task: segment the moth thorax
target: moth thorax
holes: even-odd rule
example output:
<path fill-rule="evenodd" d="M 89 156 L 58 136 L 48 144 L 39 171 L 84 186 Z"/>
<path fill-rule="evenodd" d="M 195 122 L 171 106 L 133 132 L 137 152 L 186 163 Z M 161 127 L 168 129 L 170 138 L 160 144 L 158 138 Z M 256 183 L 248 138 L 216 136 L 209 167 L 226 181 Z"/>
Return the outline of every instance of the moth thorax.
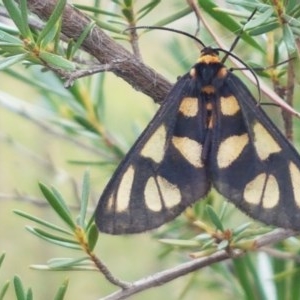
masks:
<path fill-rule="evenodd" d="M 197 62 L 198 63 L 211 64 L 216 63 L 220 63 L 220 59 L 218 55 L 214 53 L 212 54 L 204 54 L 200 56 Z"/>

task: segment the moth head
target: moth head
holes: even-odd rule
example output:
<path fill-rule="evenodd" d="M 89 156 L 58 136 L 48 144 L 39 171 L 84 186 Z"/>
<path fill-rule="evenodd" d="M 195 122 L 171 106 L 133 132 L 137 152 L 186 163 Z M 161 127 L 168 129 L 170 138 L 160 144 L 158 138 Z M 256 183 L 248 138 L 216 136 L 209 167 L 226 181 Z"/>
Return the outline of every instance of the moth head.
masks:
<path fill-rule="evenodd" d="M 216 50 L 210 47 L 206 47 L 201 50 L 200 56 L 197 62 L 197 63 L 212 64 L 216 63 L 220 63 L 219 52 Z"/>

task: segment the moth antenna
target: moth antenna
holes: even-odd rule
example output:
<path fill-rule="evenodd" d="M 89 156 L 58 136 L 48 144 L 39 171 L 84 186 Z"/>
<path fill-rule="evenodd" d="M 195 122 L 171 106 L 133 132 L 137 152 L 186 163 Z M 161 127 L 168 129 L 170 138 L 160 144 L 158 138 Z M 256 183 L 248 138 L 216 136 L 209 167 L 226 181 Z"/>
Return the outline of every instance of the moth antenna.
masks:
<path fill-rule="evenodd" d="M 224 56 L 222 60 L 222 62 L 223 64 L 226 60 L 228 56 L 229 55 L 230 55 L 235 47 L 239 41 L 244 31 L 244 28 L 247 23 L 251 20 L 257 11 L 257 8 L 254 9 L 254 10 L 247 20 L 247 21 L 243 27 L 240 31 L 231 45 L 229 50 L 227 51 L 227 55 Z"/>
<path fill-rule="evenodd" d="M 136 26 L 134 27 L 130 27 L 124 30 L 124 32 L 129 30 L 136 29 L 145 29 L 152 30 L 150 29 L 161 30 L 168 31 L 180 34 L 188 37 L 194 40 L 198 43 L 204 48 L 206 48 L 206 45 L 199 39 L 195 36 L 186 32 L 179 30 L 171 28 L 166 27 L 154 26 Z"/>

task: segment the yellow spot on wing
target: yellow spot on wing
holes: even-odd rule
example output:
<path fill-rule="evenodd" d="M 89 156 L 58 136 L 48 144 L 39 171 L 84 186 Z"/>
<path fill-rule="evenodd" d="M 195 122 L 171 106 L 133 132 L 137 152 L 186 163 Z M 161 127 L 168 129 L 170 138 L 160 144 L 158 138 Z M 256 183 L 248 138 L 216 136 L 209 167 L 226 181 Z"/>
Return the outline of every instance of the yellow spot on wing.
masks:
<path fill-rule="evenodd" d="M 135 173 L 133 166 L 129 166 L 127 170 L 124 173 L 120 182 L 117 193 L 116 198 L 116 211 L 121 212 L 126 211 L 128 208 L 130 200 L 131 191 Z"/>
<path fill-rule="evenodd" d="M 255 137 L 254 143 L 256 151 L 260 159 L 263 160 L 267 159 L 272 153 L 276 153 L 281 151 L 281 149 L 279 145 L 265 128 L 259 123 L 255 123 L 253 127 L 253 129 Z"/>
<path fill-rule="evenodd" d="M 199 109 L 198 104 L 198 99 L 194 97 L 187 97 L 183 99 L 180 105 L 179 110 L 185 117 L 193 117 L 197 116 L 198 110 Z"/>
<path fill-rule="evenodd" d="M 141 155 L 144 157 L 151 158 L 154 162 L 159 163 L 163 160 L 165 153 L 166 133 L 166 129 L 164 125 L 161 125 L 152 135 L 148 140 L 144 146 L 141 151 Z"/>
<path fill-rule="evenodd" d="M 278 203 L 280 199 L 280 193 L 278 183 L 276 179 L 273 175 L 267 175 L 266 173 L 262 173 L 257 175 L 254 179 L 247 184 L 244 190 L 244 198 L 248 203 L 256 205 L 261 204 L 265 208 L 269 209 L 275 207 Z"/>
<path fill-rule="evenodd" d="M 201 160 L 202 146 L 202 145 L 195 141 L 186 137 L 179 137 L 173 136 L 172 141 L 172 142 L 175 147 L 187 161 L 195 167 L 199 168 L 203 167 L 203 164 Z"/>
<path fill-rule="evenodd" d="M 171 208 L 175 206 L 180 203 L 181 199 L 181 195 L 180 191 L 177 186 L 172 184 L 164 178 L 160 176 L 155 177 L 157 178 L 151 177 L 149 178 L 146 184 L 144 192 L 144 197 L 146 206 L 151 210 L 157 212 L 162 210 L 163 204 L 167 208 Z"/>
<path fill-rule="evenodd" d="M 300 207 L 300 171 L 298 167 L 292 162 L 290 162 L 289 165 L 290 174 L 293 191 L 294 198 L 297 206 Z"/>
<path fill-rule="evenodd" d="M 151 210 L 154 211 L 158 212 L 159 211 L 162 209 L 162 202 L 160 194 L 158 189 L 157 184 L 154 178 L 155 177 L 150 177 L 147 182 L 144 191 L 144 197 L 146 206 Z"/>
<path fill-rule="evenodd" d="M 236 135 L 230 136 L 226 139 L 221 142 L 217 153 L 217 161 L 219 168 L 226 168 L 232 164 L 240 155 L 243 150 L 248 143 L 249 142 L 249 138 L 247 134 L 242 134 L 244 135 Z"/>
<path fill-rule="evenodd" d="M 240 107 L 237 100 L 234 96 L 231 96 L 227 97 L 222 97 L 220 98 L 221 110 L 222 114 L 228 116 L 232 116 L 236 114 L 240 109 Z"/>
<path fill-rule="evenodd" d="M 276 179 L 273 175 L 269 175 L 268 178 L 266 185 L 265 191 L 264 192 L 263 203 L 263 207 L 266 208 L 271 208 L 275 207 L 278 203 L 280 199 L 280 192 L 278 183 Z"/>

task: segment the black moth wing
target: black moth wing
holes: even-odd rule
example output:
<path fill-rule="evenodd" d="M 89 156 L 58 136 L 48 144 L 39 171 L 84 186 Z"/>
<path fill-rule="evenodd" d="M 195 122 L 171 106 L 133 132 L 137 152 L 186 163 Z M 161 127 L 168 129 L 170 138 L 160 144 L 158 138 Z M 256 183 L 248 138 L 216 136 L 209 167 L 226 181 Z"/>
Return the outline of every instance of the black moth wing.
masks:
<path fill-rule="evenodd" d="M 205 168 L 201 165 L 200 148 L 205 138 L 205 126 L 202 115 L 203 109 L 191 112 L 191 116 L 184 115 L 180 111 L 181 104 L 183 112 L 186 108 L 182 103 L 191 101 L 195 104 L 200 106 L 204 105 L 199 96 L 199 87 L 190 75 L 186 74 L 179 79 L 170 92 L 155 116 L 141 135 L 119 166 L 103 192 L 97 207 L 95 217 L 97 225 L 100 231 L 112 234 L 138 233 L 155 228 L 176 217 L 188 206 L 206 194 L 210 187 Z"/>
<path fill-rule="evenodd" d="M 224 84 L 220 91 L 225 97 L 233 96 L 237 101 L 240 110 L 233 115 L 222 114 L 222 108 L 219 109 L 218 120 L 214 129 L 214 138 L 216 142 L 212 144 L 210 168 L 213 184 L 218 191 L 242 210 L 252 217 L 265 223 L 298 230 L 300 229 L 300 158 L 298 153 L 269 118 L 240 79 L 231 73 L 227 73 Z M 220 154 L 226 150 L 227 154 Z M 227 155 L 227 161 L 223 158 Z M 233 147 L 228 147 L 229 143 Z"/>

